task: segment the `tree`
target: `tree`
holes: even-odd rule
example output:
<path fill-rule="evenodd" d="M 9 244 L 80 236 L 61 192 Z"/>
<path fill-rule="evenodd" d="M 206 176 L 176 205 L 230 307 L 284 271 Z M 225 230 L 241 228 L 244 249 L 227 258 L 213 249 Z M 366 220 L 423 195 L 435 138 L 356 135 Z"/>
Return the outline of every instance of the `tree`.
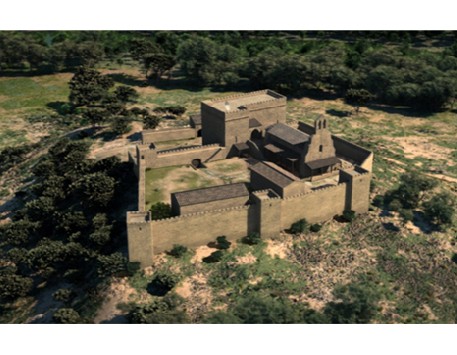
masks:
<path fill-rule="evenodd" d="M 53 315 L 53 319 L 55 323 L 60 324 L 78 324 L 82 323 L 82 319 L 78 312 L 71 308 L 61 308 L 56 311 Z"/>
<path fill-rule="evenodd" d="M 374 95 L 369 92 L 368 90 L 362 89 L 348 89 L 345 96 L 345 100 L 349 103 L 354 105 L 356 107 L 354 112 L 358 113 L 360 109 L 360 106 L 365 105 L 374 98 Z"/>
<path fill-rule="evenodd" d="M 72 104 L 76 106 L 99 106 L 102 104 L 103 100 L 107 98 L 109 89 L 111 89 L 114 85 L 113 80 L 109 77 L 103 75 L 96 70 L 86 66 L 84 66 L 79 68 L 69 83 L 70 91 L 69 99 Z"/>
<path fill-rule="evenodd" d="M 443 192 L 434 196 L 428 201 L 424 202 L 424 211 L 427 218 L 433 223 L 439 226 L 443 231 L 447 227 L 452 224 L 453 219 L 455 211 L 455 201 L 449 193 Z"/>
<path fill-rule="evenodd" d="M 418 207 L 424 196 L 426 192 L 430 191 L 438 185 L 436 181 L 416 172 L 409 172 L 404 174 L 400 178 L 400 186 L 388 196 L 388 200 L 398 199 L 400 201 L 404 208 L 413 209 Z"/>
<path fill-rule="evenodd" d="M 130 124 L 132 120 L 132 118 L 128 116 L 120 115 L 119 115 L 112 118 L 110 123 L 111 131 L 117 135 L 122 135 L 130 131 L 131 129 Z"/>
<path fill-rule="evenodd" d="M 150 209 L 152 216 L 152 220 L 157 220 L 171 217 L 172 216 L 171 205 L 167 203 L 160 202 L 156 202 L 158 203 L 153 204 Z"/>
<path fill-rule="evenodd" d="M 224 253 L 222 250 L 218 250 L 216 251 L 215 251 L 208 256 L 203 258 L 202 261 L 206 263 L 213 263 L 221 261 L 224 255 Z"/>
<path fill-rule="evenodd" d="M 97 172 L 95 173 L 89 174 L 81 177 L 75 184 L 90 207 L 100 208 L 104 208 L 108 206 L 112 199 L 114 195 L 114 191 L 116 184 L 115 179 L 109 176 L 102 172 Z"/>
<path fill-rule="evenodd" d="M 324 309 L 324 313 L 332 323 L 342 324 L 369 323 L 376 314 L 378 310 L 377 305 L 380 299 L 380 294 L 372 284 L 363 285 L 355 284 L 350 284 L 348 285 L 336 287 L 333 293 L 335 298 L 335 299 L 339 301 L 329 302 Z"/>
<path fill-rule="evenodd" d="M 146 129 L 154 129 L 160 124 L 161 120 L 162 119 L 158 116 L 154 115 L 147 115 L 143 117 L 143 128 Z"/>
<path fill-rule="evenodd" d="M 138 92 L 133 88 L 132 88 L 128 86 L 122 85 L 120 86 L 119 86 L 115 89 L 114 94 L 117 100 L 122 103 L 132 103 L 136 102 L 139 96 Z"/>
<path fill-rule="evenodd" d="M 8 266 L 6 267 L 0 267 L 0 300 L 7 302 L 13 301 L 18 298 L 26 295 L 31 290 L 33 285 L 33 281 L 31 278 L 23 276 L 16 274 L 17 269 L 14 267 Z"/>
<path fill-rule="evenodd" d="M 107 277 L 122 274 L 126 272 L 127 268 L 128 260 L 121 253 L 117 252 L 109 255 L 100 255 L 97 260 L 98 263 L 97 272 L 100 277 Z"/>

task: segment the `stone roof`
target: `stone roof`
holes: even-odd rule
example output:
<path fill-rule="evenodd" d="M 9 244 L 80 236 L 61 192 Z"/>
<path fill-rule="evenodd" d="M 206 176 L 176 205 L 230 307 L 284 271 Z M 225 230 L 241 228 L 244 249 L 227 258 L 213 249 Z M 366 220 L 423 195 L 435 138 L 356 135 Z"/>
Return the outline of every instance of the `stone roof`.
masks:
<path fill-rule="evenodd" d="M 270 162 L 262 162 L 262 161 L 248 167 L 253 171 L 262 176 L 266 179 L 281 187 L 285 187 L 289 185 L 293 182 L 299 180 L 299 179 L 287 171 L 283 169 L 275 164 Z"/>
<path fill-rule="evenodd" d="M 210 202 L 214 201 L 246 196 L 248 199 L 249 193 L 245 183 L 236 183 L 232 184 L 222 185 L 205 188 L 173 193 L 177 201 L 180 206 L 186 206 Z"/>
<path fill-rule="evenodd" d="M 267 131 L 269 134 L 282 140 L 292 145 L 296 145 L 310 141 L 309 140 L 309 135 L 299 130 L 293 128 L 285 124 L 281 123 L 277 123 L 268 128 Z"/>
<path fill-rule="evenodd" d="M 316 169 L 320 168 L 325 167 L 339 163 L 340 161 L 339 159 L 335 157 L 330 157 L 332 158 L 328 158 L 316 160 L 304 163 L 313 170 Z"/>
<path fill-rule="evenodd" d="M 204 101 L 204 103 L 217 109 L 224 112 L 236 111 L 242 109 L 247 109 L 251 105 L 269 101 L 272 101 L 285 98 L 284 96 L 277 93 L 271 90 L 261 90 L 263 91 L 258 91 L 224 97 L 217 99 Z"/>

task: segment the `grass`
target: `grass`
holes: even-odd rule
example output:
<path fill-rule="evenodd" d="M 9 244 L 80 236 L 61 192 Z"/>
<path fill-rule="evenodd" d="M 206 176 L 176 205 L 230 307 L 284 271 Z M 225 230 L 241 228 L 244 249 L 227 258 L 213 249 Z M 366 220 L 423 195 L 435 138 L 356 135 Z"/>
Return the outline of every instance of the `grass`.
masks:
<path fill-rule="evenodd" d="M 166 167 L 146 170 L 146 183 L 145 181 L 146 189 L 146 208 L 149 209 L 151 205 L 157 202 L 163 201 L 165 198 L 164 193 L 162 190 L 161 184 L 165 179 L 167 175 L 179 167 L 174 166 L 172 167 Z"/>
<path fill-rule="evenodd" d="M 46 105 L 52 102 L 67 101 L 69 93 L 68 82 L 72 74 L 54 74 L 28 78 L 30 77 L 0 78 L 0 108 L 8 112 L 19 113 L 17 112 L 32 113 L 35 111 L 41 111 L 48 108 Z"/>

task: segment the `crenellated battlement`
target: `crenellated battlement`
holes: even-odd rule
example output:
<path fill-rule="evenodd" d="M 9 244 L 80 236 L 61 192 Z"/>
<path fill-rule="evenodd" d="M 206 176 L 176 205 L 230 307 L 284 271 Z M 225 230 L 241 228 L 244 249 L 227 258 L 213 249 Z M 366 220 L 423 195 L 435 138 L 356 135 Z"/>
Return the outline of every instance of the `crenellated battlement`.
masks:
<path fill-rule="evenodd" d="M 157 151 L 157 155 L 169 154 L 174 153 L 187 152 L 193 150 L 201 150 L 214 148 L 218 148 L 222 147 L 219 144 L 215 143 L 216 144 L 211 144 L 199 146 L 192 146 L 186 147 L 174 148 Z"/>

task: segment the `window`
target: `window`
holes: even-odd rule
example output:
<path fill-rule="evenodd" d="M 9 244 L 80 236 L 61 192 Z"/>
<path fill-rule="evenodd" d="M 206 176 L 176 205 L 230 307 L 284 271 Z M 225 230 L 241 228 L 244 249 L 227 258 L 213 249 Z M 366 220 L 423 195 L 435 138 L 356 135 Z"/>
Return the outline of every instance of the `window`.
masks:
<path fill-rule="evenodd" d="M 322 152 L 323 150 L 323 145 L 320 145 L 319 148 L 319 152 Z"/>

